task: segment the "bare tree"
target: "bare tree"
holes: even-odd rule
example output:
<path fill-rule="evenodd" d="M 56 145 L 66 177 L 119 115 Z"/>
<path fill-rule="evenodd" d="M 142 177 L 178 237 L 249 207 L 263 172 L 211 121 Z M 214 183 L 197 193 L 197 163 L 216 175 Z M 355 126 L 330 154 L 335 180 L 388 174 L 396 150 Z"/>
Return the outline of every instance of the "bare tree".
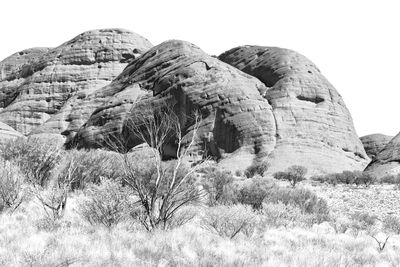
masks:
<path fill-rule="evenodd" d="M 151 158 L 151 162 L 148 163 L 150 170 L 144 172 L 138 168 L 137 162 L 133 161 L 127 152 L 126 144 L 126 140 L 121 140 L 121 137 L 114 137 L 108 141 L 109 146 L 122 153 L 122 163 L 125 173 L 124 181 L 133 191 L 138 198 L 138 202 L 141 207 L 141 213 L 134 213 L 148 231 L 158 228 L 166 229 L 178 210 L 186 205 L 191 204 L 198 201 L 201 196 L 202 192 L 196 184 L 193 176 L 196 170 L 200 167 L 201 163 L 193 167 L 188 167 L 184 164 L 184 160 L 189 156 L 189 152 L 195 142 L 201 121 L 201 117 L 198 112 L 194 113 L 192 118 L 182 118 L 190 123 L 191 136 L 185 139 L 185 134 L 188 130 L 180 120 L 174 111 L 165 103 L 157 107 L 143 108 L 137 108 L 131 112 L 131 117 L 127 120 L 126 127 L 129 133 L 136 138 L 138 143 L 147 143 L 150 147 L 153 154 Z M 175 160 L 168 163 L 162 161 L 164 150 L 167 146 L 172 144 L 176 146 Z"/>

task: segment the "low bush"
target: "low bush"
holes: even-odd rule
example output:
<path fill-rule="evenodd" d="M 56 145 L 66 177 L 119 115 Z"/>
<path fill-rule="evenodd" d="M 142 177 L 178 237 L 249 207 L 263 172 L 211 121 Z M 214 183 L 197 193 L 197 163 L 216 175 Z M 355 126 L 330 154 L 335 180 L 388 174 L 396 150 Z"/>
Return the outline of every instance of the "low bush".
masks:
<path fill-rule="evenodd" d="M 369 234 L 373 233 L 376 230 L 375 227 L 378 221 L 378 217 L 376 215 L 372 215 L 366 212 L 357 212 L 351 215 L 352 224 L 351 222 L 351 227 L 355 232 L 357 235 L 360 231 L 364 231 Z"/>
<path fill-rule="evenodd" d="M 262 208 L 262 203 L 269 193 L 269 192 L 276 184 L 270 179 L 259 177 L 255 177 L 247 180 L 243 183 L 242 183 L 237 191 L 237 201 L 242 204 L 249 205 L 253 207 L 253 209 L 258 210 Z"/>
<path fill-rule="evenodd" d="M 11 162 L 5 160 L 0 157 L 0 212 L 6 209 L 15 210 L 21 203 L 24 195 L 23 190 L 23 184 L 25 177 L 17 166 Z"/>
<path fill-rule="evenodd" d="M 203 217 L 201 219 L 201 223 L 204 228 L 221 236 L 233 239 L 235 237 L 239 234 L 243 234 L 246 236 L 250 236 L 254 234 L 257 228 L 258 222 L 257 215 L 252 211 L 251 207 L 244 205 L 237 205 L 227 206 L 223 205 L 212 207 L 207 208 L 204 213 Z"/>
<path fill-rule="evenodd" d="M 37 138 L 19 138 L 11 140 L 5 142 L 0 145 L 0 152 L 5 160 L 14 162 L 24 174 L 29 182 L 43 186 L 44 186 L 48 183 L 54 168 L 61 160 L 62 152 L 58 144 Z"/>
<path fill-rule="evenodd" d="M 133 205 L 128 193 L 118 182 L 109 180 L 103 179 L 99 185 L 90 185 L 84 192 L 88 199 L 81 201 L 78 205 L 77 211 L 82 217 L 86 221 L 93 225 L 102 225 L 108 228 L 111 228 L 127 218 L 127 215 L 132 211 Z"/>
<path fill-rule="evenodd" d="M 381 183 L 391 184 L 395 185 L 396 190 L 397 189 L 400 189 L 400 175 L 388 175 L 383 177 L 378 181 Z"/>
<path fill-rule="evenodd" d="M 33 193 L 45 212 L 45 218 L 48 222 L 52 222 L 54 225 L 57 224 L 60 219 L 64 216 L 67 202 L 69 188 L 65 187 L 58 184 L 55 184 L 45 189 L 36 186 L 32 187 Z"/>
<path fill-rule="evenodd" d="M 116 166 L 118 166 L 117 160 L 118 160 L 116 153 L 108 151 L 98 150 L 84 151 L 86 150 L 71 150 L 67 155 L 58 168 L 58 172 L 57 176 L 59 181 L 61 181 L 67 177 L 72 181 L 71 186 L 72 190 L 85 188 L 86 185 L 92 183 L 98 184 L 101 178 L 105 178 L 113 180 L 123 175 L 122 170 Z"/>
<path fill-rule="evenodd" d="M 364 185 L 368 187 L 376 182 L 376 179 L 372 174 L 358 171 L 344 171 L 341 173 L 335 173 L 324 175 L 319 175 L 311 177 L 312 180 L 317 181 L 321 183 L 326 183 L 334 185 L 341 184 L 345 184 L 350 185 L 354 184 L 358 186 L 360 185 Z"/>
<path fill-rule="evenodd" d="M 268 197 L 265 200 L 266 203 L 280 203 L 297 207 L 304 213 L 313 214 L 317 215 L 316 220 L 321 222 L 329 219 L 329 211 L 327 203 L 324 199 L 319 197 L 314 193 L 308 189 L 302 188 L 289 188 L 277 187 L 269 191 Z"/>
<path fill-rule="evenodd" d="M 301 211 L 299 207 L 294 206 L 290 204 L 284 204 L 279 202 L 277 203 L 263 203 L 263 207 L 260 211 L 260 219 L 261 221 L 260 226 L 265 227 L 278 227 L 282 226 L 287 227 L 309 227 L 316 223 L 321 222 L 312 214 L 307 214 Z"/>
<path fill-rule="evenodd" d="M 211 206 L 219 204 L 233 204 L 235 201 L 236 203 L 233 183 L 234 179 L 232 175 L 229 171 L 224 171 L 215 167 L 213 168 L 208 168 L 202 172 L 204 172 L 202 185 L 204 189 L 207 193 L 209 204 Z"/>
<path fill-rule="evenodd" d="M 268 162 L 264 161 L 260 162 L 256 162 L 246 169 L 244 173 L 247 178 L 251 178 L 257 175 L 263 176 L 266 172 L 270 166 L 270 165 Z"/>
<path fill-rule="evenodd" d="M 400 175 L 387 175 L 383 177 L 379 180 L 380 183 L 395 184 L 400 184 Z"/>
<path fill-rule="evenodd" d="M 369 187 L 370 185 L 375 183 L 376 182 L 376 178 L 370 173 L 362 173 L 360 176 L 359 175 L 355 181 L 355 184 L 358 185 L 365 185 L 365 187 Z"/>
<path fill-rule="evenodd" d="M 399 216 L 389 215 L 385 217 L 383 221 L 383 226 L 386 232 L 393 233 L 393 234 L 400 235 L 400 218 Z"/>
<path fill-rule="evenodd" d="M 294 165 L 290 167 L 287 170 L 282 172 L 278 172 L 273 175 L 275 179 L 282 180 L 288 180 L 292 187 L 294 187 L 300 182 L 304 180 L 305 180 L 305 176 L 307 172 L 307 168 L 306 168 L 302 166 Z"/>

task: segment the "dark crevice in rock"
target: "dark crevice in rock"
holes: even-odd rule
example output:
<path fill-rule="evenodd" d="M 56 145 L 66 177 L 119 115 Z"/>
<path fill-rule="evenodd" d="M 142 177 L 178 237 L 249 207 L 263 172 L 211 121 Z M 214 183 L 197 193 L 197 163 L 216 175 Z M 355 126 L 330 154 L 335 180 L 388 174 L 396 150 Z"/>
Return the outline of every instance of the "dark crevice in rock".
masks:
<path fill-rule="evenodd" d="M 366 159 L 366 157 L 360 153 L 358 152 L 354 152 L 354 155 L 360 158 L 365 159 Z"/>
<path fill-rule="evenodd" d="M 317 97 L 308 97 L 300 95 L 296 97 L 298 98 L 297 99 L 301 100 L 302 101 L 306 101 L 311 102 L 317 104 L 318 104 L 324 101 L 324 99 L 320 97 L 316 96 Z"/>

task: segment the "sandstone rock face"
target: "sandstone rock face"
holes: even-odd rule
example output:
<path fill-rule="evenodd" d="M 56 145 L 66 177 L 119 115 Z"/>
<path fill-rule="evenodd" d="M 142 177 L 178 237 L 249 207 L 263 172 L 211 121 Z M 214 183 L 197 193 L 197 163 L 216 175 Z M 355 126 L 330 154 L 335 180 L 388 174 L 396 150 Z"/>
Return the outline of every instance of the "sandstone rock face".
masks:
<path fill-rule="evenodd" d="M 400 133 L 392 139 L 387 144 L 373 159 L 365 170 L 366 172 L 370 172 L 378 178 L 388 175 L 396 175 L 400 173 Z"/>
<path fill-rule="evenodd" d="M 383 150 L 393 137 L 394 136 L 389 136 L 382 134 L 373 134 L 365 136 L 364 136 L 360 138 L 361 141 L 368 156 L 373 160 L 381 150 Z"/>
<path fill-rule="evenodd" d="M 241 162 L 239 166 L 250 165 L 255 156 L 268 155 L 273 149 L 275 145 L 275 123 L 271 107 L 266 99 L 259 94 L 266 89 L 260 81 L 206 54 L 196 46 L 187 42 L 174 40 L 160 44 L 129 64 L 120 76 L 105 88 L 93 94 L 109 95 L 104 105 L 94 111 L 90 118 L 75 136 L 74 141 L 81 147 L 99 145 L 111 132 L 124 132 L 124 123 L 130 115 L 150 105 L 157 105 L 158 101 L 167 101 L 176 103 L 175 107 L 180 115 L 185 134 L 190 137 L 194 122 L 187 119 L 194 110 L 200 110 L 203 117 L 203 121 L 199 130 L 200 135 L 196 143 L 194 153 L 205 154 L 219 158 L 229 158 L 230 162 Z M 131 146 L 135 146 L 137 141 L 133 140 Z M 88 96 L 93 100 L 97 97 Z M 246 158 L 240 157 L 245 154 Z"/>
<path fill-rule="evenodd" d="M 268 100 L 273 109 L 276 129 L 276 144 L 272 152 L 268 155 L 267 159 L 271 164 L 271 172 L 283 169 L 293 164 L 301 165 L 318 172 L 336 172 L 344 170 L 361 170 L 365 167 L 369 160 L 359 139 L 354 128 L 351 116 L 341 97 L 335 89 L 320 72 L 318 68 L 309 60 L 303 56 L 291 50 L 272 47 L 244 46 L 232 49 L 220 55 L 219 59 L 259 79 L 266 85 L 267 89 L 262 94 L 264 98 Z"/>
<path fill-rule="evenodd" d="M 50 49 L 32 49 L 19 52 L 0 62 L 1 77 L 0 82 L 0 107 L 4 109 L 0 110 L 0 121 L 4 122 L 23 134 L 28 134 L 36 127 L 41 125 L 59 111 L 70 98 L 77 94 L 85 94 L 96 90 L 110 83 L 126 66 L 128 62 L 152 47 L 149 41 L 137 34 L 122 29 L 104 29 L 85 32 L 56 48 Z"/>
<path fill-rule="evenodd" d="M 344 170 L 362 170 L 369 160 L 355 132 L 351 117 L 340 96 L 333 87 L 320 73 L 313 63 L 293 51 L 278 48 L 246 47 L 231 50 L 219 57 L 241 71 L 235 69 L 207 55 L 194 45 L 180 41 L 169 41 L 155 47 L 131 63 L 115 81 L 101 91 L 102 96 L 107 92 L 108 98 L 103 106 L 97 109 L 73 140 L 81 146 L 100 144 L 110 132 L 124 132 L 124 122 L 129 116 L 129 112 L 155 103 L 161 99 L 173 98 L 180 112 L 188 115 L 195 109 L 201 109 L 204 120 L 200 131 L 201 135 L 196 145 L 198 152 L 203 153 L 206 147 L 208 155 L 218 158 L 221 164 L 231 169 L 244 169 L 257 160 L 268 160 L 271 164 L 270 172 L 282 170 L 293 164 L 303 165 L 310 169 L 310 174 L 317 173 L 337 172 Z M 190 123 L 185 130 L 190 137 Z"/>
<path fill-rule="evenodd" d="M 272 164 L 269 172 L 281 171 L 294 164 L 306 166 L 310 170 L 309 174 L 363 169 L 369 160 L 355 132 L 351 117 L 341 97 L 329 82 L 324 78 L 315 65 L 303 56 L 291 50 L 276 48 L 249 46 L 229 50 L 217 59 L 206 54 L 198 47 L 190 43 L 176 40 L 168 41 L 154 47 L 143 37 L 124 30 L 111 29 L 86 32 L 56 48 L 40 48 L 21 51 L 0 62 L 0 121 L 10 126 L 25 135 L 48 138 L 64 142 L 67 147 L 94 147 L 105 146 L 112 135 L 119 134 L 125 137 L 130 148 L 141 143 L 133 137 L 126 123 L 139 112 L 166 102 L 173 107 L 181 119 L 186 140 L 192 136 L 194 122 L 190 117 L 194 111 L 200 111 L 203 119 L 192 152 L 193 158 L 210 157 L 218 160 L 221 165 L 232 170 L 244 169 L 257 161 L 267 160 Z M 166 157 L 174 154 L 175 144 L 172 140 L 165 152 Z"/>
<path fill-rule="evenodd" d="M 22 137 L 24 136 L 20 133 L 16 131 L 11 127 L 5 124 L 0 122 L 0 143 L 3 141 L 20 137 Z"/>

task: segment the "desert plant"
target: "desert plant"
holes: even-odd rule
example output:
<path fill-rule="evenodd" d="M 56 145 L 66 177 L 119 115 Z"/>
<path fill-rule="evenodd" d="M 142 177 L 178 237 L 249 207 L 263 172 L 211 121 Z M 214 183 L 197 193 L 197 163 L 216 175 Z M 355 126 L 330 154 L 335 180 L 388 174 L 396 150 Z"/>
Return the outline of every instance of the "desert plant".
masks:
<path fill-rule="evenodd" d="M 251 178 L 257 175 L 263 176 L 270 166 L 270 165 L 268 162 L 264 161 L 260 162 L 256 162 L 254 163 L 246 169 L 244 173 L 247 178 Z"/>
<path fill-rule="evenodd" d="M 394 184 L 392 185 L 394 185 L 396 189 L 400 189 L 400 175 L 386 175 L 380 179 L 380 183 Z"/>
<path fill-rule="evenodd" d="M 62 179 L 67 176 L 67 172 L 71 172 L 71 163 L 73 166 L 73 172 L 69 174 L 74 182 L 70 185 L 72 190 L 79 189 L 84 189 L 87 184 L 96 183 L 97 185 L 102 177 L 114 180 L 122 176 L 123 172 L 117 167 L 116 153 L 108 151 L 98 150 L 84 151 L 86 150 L 73 150 L 68 152 L 62 163 L 58 167 L 58 173 L 57 175 L 58 179 Z"/>
<path fill-rule="evenodd" d="M 355 179 L 355 183 L 356 185 L 360 185 L 362 184 L 366 186 L 364 187 L 369 187 L 370 185 L 375 183 L 376 179 L 371 173 L 362 173 Z"/>
<path fill-rule="evenodd" d="M 322 183 L 332 184 L 334 186 L 338 184 L 338 175 L 342 175 L 340 174 L 334 173 L 332 174 L 320 175 L 316 175 L 311 177 L 311 180 L 316 181 Z"/>
<path fill-rule="evenodd" d="M 360 231 L 364 231 L 369 234 L 370 234 L 374 233 L 376 225 L 378 221 L 378 217 L 376 215 L 372 215 L 366 212 L 356 212 L 351 215 L 352 224 L 351 222 L 351 227 L 355 232 L 356 236 Z"/>
<path fill-rule="evenodd" d="M 33 192 L 42 207 L 45 212 L 46 218 L 52 222 L 56 222 L 64 216 L 67 200 L 68 192 L 65 188 L 57 186 L 53 186 L 46 189 L 37 188 L 33 188 L 34 192 Z"/>
<path fill-rule="evenodd" d="M 59 221 L 64 215 L 66 207 L 67 201 L 71 187 L 71 185 L 75 182 L 73 174 L 75 170 L 76 166 L 72 160 L 67 169 L 62 177 L 55 181 L 51 184 L 45 189 L 38 184 L 33 183 L 32 188 L 32 192 L 43 208 L 45 212 L 47 220 L 53 224 Z"/>
<path fill-rule="evenodd" d="M 2 143 L 0 146 L 0 150 L 4 159 L 9 161 L 13 161 L 20 169 L 24 174 L 29 182 L 43 186 L 47 184 L 51 176 L 51 173 L 54 168 L 60 161 L 62 152 L 57 144 L 37 138 L 18 138 Z"/>
<path fill-rule="evenodd" d="M 260 221 L 261 219 L 260 227 L 282 227 L 280 226 L 289 227 L 307 227 L 311 226 L 316 222 L 312 214 L 307 214 L 303 213 L 299 207 L 294 206 L 290 204 L 284 204 L 279 202 L 277 203 L 263 203 L 263 207 L 260 211 Z"/>
<path fill-rule="evenodd" d="M 22 201 L 24 196 L 23 189 L 23 184 L 25 177 L 17 166 L 11 162 L 5 160 L 0 157 L 0 212 L 6 209 L 13 211 L 18 208 Z"/>
<path fill-rule="evenodd" d="M 102 179 L 99 185 L 90 185 L 84 192 L 87 198 L 78 203 L 78 213 L 88 222 L 93 225 L 102 225 L 108 228 L 110 228 L 116 225 L 125 219 L 126 219 L 130 209 L 132 209 L 133 201 L 130 196 L 129 192 L 127 192 L 126 188 L 123 188 L 119 182 L 105 179 Z"/>
<path fill-rule="evenodd" d="M 274 178 L 277 179 L 290 181 L 289 182 L 293 188 L 294 187 L 297 186 L 295 185 L 304 180 L 305 180 L 305 176 L 307 172 L 307 168 L 306 168 L 302 166 L 294 165 L 290 167 L 285 171 L 283 172 L 278 172 L 274 174 Z"/>
<path fill-rule="evenodd" d="M 209 204 L 211 206 L 219 204 L 231 204 L 234 193 L 233 192 L 233 181 L 234 179 L 231 173 L 228 171 L 219 170 L 219 169 L 215 167 L 206 170 L 203 176 L 203 180 L 202 185 L 208 196 Z"/>
<path fill-rule="evenodd" d="M 383 221 L 383 226 L 386 232 L 393 233 L 393 234 L 400 235 L 400 218 L 399 216 L 389 215 L 385 217 Z"/>
<path fill-rule="evenodd" d="M 286 205 L 291 205 L 299 208 L 304 213 L 314 214 L 317 216 L 315 218 L 316 222 L 321 222 L 329 219 L 329 209 L 327 203 L 324 199 L 317 196 L 316 194 L 309 190 L 304 188 L 289 188 L 275 187 L 270 190 L 265 202 L 276 203 L 282 203 Z"/>
<path fill-rule="evenodd" d="M 392 184 L 396 184 L 400 183 L 400 176 L 398 175 L 387 175 L 380 178 L 379 182 L 382 183 Z"/>
<path fill-rule="evenodd" d="M 255 177 L 245 181 L 238 190 L 237 197 L 238 202 L 242 204 L 249 205 L 253 207 L 253 209 L 258 210 L 262 208 L 262 204 L 264 200 L 267 196 L 271 188 L 275 186 L 275 183 L 269 179 L 265 179 L 261 177 Z"/>
<path fill-rule="evenodd" d="M 195 183 L 194 172 L 202 166 L 198 164 L 193 167 L 188 167 L 183 163 L 189 156 L 190 150 L 195 142 L 201 121 L 200 113 L 195 113 L 193 117 L 181 119 L 187 122 L 183 125 L 168 103 L 159 103 L 158 106 L 143 107 L 132 110 L 125 126 L 131 137 L 136 138 L 136 142 L 147 143 L 150 148 L 151 155 L 145 165 L 147 171 L 143 172 L 138 167 L 138 163 L 131 159 L 128 152 L 129 148 L 127 140 L 115 135 L 107 141 L 109 147 L 121 153 L 122 159 L 121 165 L 124 170 L 123 180 L 126 184 L 139 199 L 140 204 L 144 212 L 141 217 L 141 222 L 148 231 L 158 228 L 167 229 L 168 221 L 172 219 L 177 211 L 186 205 L 194 204 L 199 201 L 202 193 Z M 167 164 L 162 162 L 165 148 L 173 143 L 176 148 L 175 160 L 171 161 Z"/>
<path fill-rule="evenodd" d="M 256 230 L 258 222 L 256 214 L 252 210 L 249 206 L 239 204 L 230 206 L 221 205 L 213 207 L 207 208 L 201 220 L 202 226 L 206 229 L 219 235 L 225 237 L 232 239 L 238 235 L 239 233 L 243 233 L 247 236 L 251 236 Z"/>
<path fill-rule="evenodd" d="M 338 183 L 349 184 L 354 184 L 359 177 L 360 177 L 362 173 L 359 171 L 343 171 L 342 173 L 336 176 L 338 180 Z"/>

